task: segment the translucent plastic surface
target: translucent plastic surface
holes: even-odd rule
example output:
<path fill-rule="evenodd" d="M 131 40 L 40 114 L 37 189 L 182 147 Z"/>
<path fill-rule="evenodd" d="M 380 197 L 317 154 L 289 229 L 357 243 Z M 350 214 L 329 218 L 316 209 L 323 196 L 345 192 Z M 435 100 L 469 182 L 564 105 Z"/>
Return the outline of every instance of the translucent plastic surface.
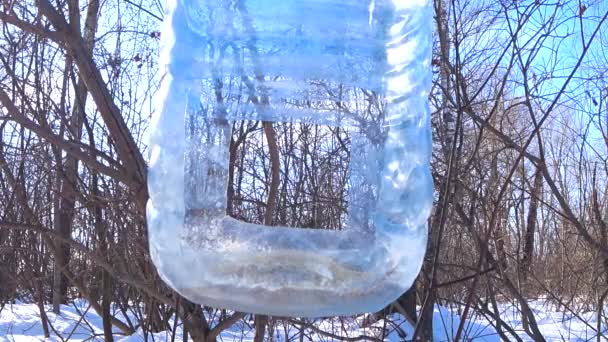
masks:
<path fill-rule="evenodd" d="M 345 315 L 379 310 L 406 291 L 419 273 L 428 237 L 426 223 L 432 204 L 432 181 L 429 169 L 431 149 L 430 122 L 427 98 L 430 82 L 430 69 L 432 12 L 427 0 L 170 0 L 162 34 L 161 65 L 165 68 L 150 137 L 151 159 L 148 182 L 150 197 L 147 211 L 151 256 L 162 277 L 168 284 L 190 300 L 210 306 L 281 316 L 316 316 Z M 345 128 L 352 134 L 347 195 L 347 214 L 343 230 L 310 229 L 256 225 L 226 216 L 230 140 L 232 123 L 242 120 L 309 123 Z"/>

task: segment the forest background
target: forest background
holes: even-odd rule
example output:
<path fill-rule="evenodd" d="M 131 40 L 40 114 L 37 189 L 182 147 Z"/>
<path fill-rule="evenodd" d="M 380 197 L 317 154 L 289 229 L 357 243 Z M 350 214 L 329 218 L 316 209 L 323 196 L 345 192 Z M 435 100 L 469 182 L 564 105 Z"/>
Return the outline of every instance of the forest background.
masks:
<path fill-rule="evenodd" d="M 540 300 L 552 303 L 565 315 L 580 317 L 600 341 L 608 324 L 604 311 L 608 294 L 608 55 L 608 3 L 601 0 L 452 0 L 434 0 L 433 84 L 431 94 L 433 141 L 432 173 L 435 185 L 435 205 L 429 221 L 429 240 L 424 267 L 414 287 L 390 306 L 357 322 L 364 327 L 400 314 L 414 329 L 402 339 L 432 340 L 435 304 L 455 310 L 462 318 L 453 335 L 454 340 L 469 338 L 464 322 L 470 317 L 483 316 L 504 340 L 545 340 L 531 303 Z M 344 336 L 312 325 L 313 320 L 265 317 L 201 306 L 185 300 L 162 283 L 149 257 L 145 222 L 147 150 L 145 139 L 160 78 L 158 58 L 164 3 L 160 0 L 0 0 L 0 308 L 18 301 L 38 304 L 45 335 L 56 333 L 46 316 L 46 308 L 60 314 L 63 305 L 82 297 L 103 319 L 103 339 L 113 341 L 113 330 L 129 336 L 137 331 L 156 332 L 182 327 L 183 335 L 198 341 L 215 341 L 222 332 L 240 322 L 253 323 L 256 342 L 275 338 L 277 324 L 315 331 L 325 337 L 353 341 L 371 338 L 364 336 Z M 278 225 L 339 228 L 345 211 L 344 185 L 349 157 L 347 133 L 339 129 L 326 129 L 317 126 L 247 121 L 234 123 L 230 149 L 231 175 L 227 213 L 242 220 Z M 521 323 L 520 332 L 505 320 L 499 307 L 511 302 Z M 324 149 L 328 141 L 344 144 L 342 149 Z M 593 321 L 584 319 L 589 311 L 595 314 Z"/>

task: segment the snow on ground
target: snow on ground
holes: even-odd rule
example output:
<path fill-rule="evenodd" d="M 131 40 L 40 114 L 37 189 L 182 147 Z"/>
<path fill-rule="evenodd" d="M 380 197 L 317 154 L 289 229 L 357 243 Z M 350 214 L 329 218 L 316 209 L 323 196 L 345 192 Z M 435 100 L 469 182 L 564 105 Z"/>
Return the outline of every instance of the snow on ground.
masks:
<path fill-rule="evenodd" d="M 339 318 L 315 321 L 312 326 L 304 329 L 305 341 L 327 341 L 336 340 L 335 336 L 347 336 L 353 338 L 369 335 L 373 340 L 402 341 L 412 336 L 413 327 L 400 316 L 394 314 L 390 320 L 381 320 L 366 328 L 361 328 L 360 319 Z M 595 313 L 585 313 L 578 316 L 557 311 L 555 307 L 540 301 L 532 303 L 540 330 L 548 341 L 586 341 L 595 340 L 597 320 Z M 51 332 L 51 336 L 46 341 L 103 341 L 102 319 L 83 301 L 76 301 L 71 305 L 62 307 L 62 315 L 56 315 L 51 312 L 50 307 L 46 307 Z M 19 341 L 45 341 L 38 305 L 21 303 L 12 305 L 7 304 L 0 313 L 0 342 Z M 442 306 L 436 306 L 434 316 L 434 336 L 436 341 L 452 341 L 460 323 L 460 318 L 454 311 Z M 501 340 L 492 326 L 485 318 L 472 314 L 464 325 L 464 336 L 466 341 L 476 341 L 493 342 Z M 218 341 L 232 341 L 249 342 L 253 340 L 254 331 L 252 325 L 242 320 L 221 334 Z M 131 336 L 125 336 L 115 329 L 115 341 L 124 342 L 156 341 L 163 342 L 172 340 L 172 332 L 165 332 L 146 335 L 140 330 Z M 511 325 L 524 341 L 532 341 L 523 331 L 520 316 L 516 307 L 511 305 L 501 305 L 501 316 L 504 321 Z M 300 328 L 290 325 L 286 331 L 282 325 L 275 325 L 274 341 L 285 341 L 285 333 L 293 340 L 297 340 L 302 332 Z M 177 326 L 175 340 L 182 341 L 181 326 Z M 608 336 L 608 328 L 603 324 L 604 336 Z M 382 335 L 383 327 L 386 327 L 387 335 Z M 135 317 L 129 317 L 133 322 Z"/>

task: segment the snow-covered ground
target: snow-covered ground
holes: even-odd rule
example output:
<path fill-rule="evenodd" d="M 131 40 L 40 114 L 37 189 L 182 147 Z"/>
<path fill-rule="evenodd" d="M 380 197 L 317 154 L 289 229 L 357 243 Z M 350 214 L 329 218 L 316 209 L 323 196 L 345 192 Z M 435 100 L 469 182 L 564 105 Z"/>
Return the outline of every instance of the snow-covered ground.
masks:
<path fill-rule="evenodd" d="M 305 341 L 327 341 L 336 340 L 336 336 L 347 337 L 363 340 L 362 336 L 369 336 L 371 340 L 402 341 L 413 334 L 412 326 L 398 315 L 392 315 L 388 321 L 381 320 L 366 328 L 361 328 L 361 319 L 348 319 L 318 320 L 302 331 L 301 327 L 290 324 L 286 328 L 282 326 L 280 321 L 275 324 L 273 339 L 277 341 L 285 341 L 285 335 L 289 336 L 289 340 L 299 340 L 299 335 L 303 333 Z M 585 313 L 577 315 L 567 314 L 557 311 L 555 307 L 542 301 L 532 302 L 532 307 L 536 314 L 537 323 L 547 341 L 596 341 L 597 318 L 595 313 Z M 103 341 L 102 319 L 83 301 L 78 301 L 69 306 L 62 306 L 62 315 L 54 315 L 47 306 L 51 337 L 47 341 Z M 38 306 L 34 304 L 7 304 L 0 313 L 0 342 L 11 341 L 45 341 Z M 434 323 L 435 341 L 452 341 L 460 322 L 460 317 L 445 307 L 439 306 L 435 308 Z M 464 335 L 466 341 L 501 341 L 492 325 L 485 318 L 474 315 L 464 325 Z M 251 324 L 242 320 L 223 332 L 217 340 L 247 342 L 253 340 L 254 331 Z M 501 318 L 511 326 L 524 341 L 532 341 L 522 330 L 521 320 L 516 307 L 508 305 L 501 305 Z M 141 329 L 131 336 L 124 336 L 116 329 L 115 341 L 127 342 L 144 341 L 172 341 L 173 334 L 169 331 L 145 336 Z M 181 328 L 178 323 L 174 340 L 182 341 Z M 601 329 L 605 332 L 601 340 L 608 340 L 608 329 L 604 323 Z M 382 330 L 387 331 L 384 337 Z M 134 321 L 134 317 L 129 318 Z"/>

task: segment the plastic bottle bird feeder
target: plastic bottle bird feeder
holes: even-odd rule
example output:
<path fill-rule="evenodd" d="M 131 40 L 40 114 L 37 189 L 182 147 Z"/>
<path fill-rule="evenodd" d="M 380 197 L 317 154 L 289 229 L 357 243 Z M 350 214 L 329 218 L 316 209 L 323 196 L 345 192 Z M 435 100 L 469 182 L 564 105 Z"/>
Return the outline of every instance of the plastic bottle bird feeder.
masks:
<path fill-rule="evenodd" d="M 161 66 L 165 71 L 157 98 L 159 103 L 151 128 L 150 142 L 151 156 L 148 181 L 150 198 L 147 213 L 151 256 L 163 280 L 187 299 L 210 306 L 280 316 L 317 316 L 346 315 L 379 310 L 408 290 L 420 270 L 427 239 L 426 223 L 432 204 L 432 181 L 429 168 L 431 149 L 430 120 L 427 99 L 431 75 L 430 69 L 432 12 L 428 0 L 170 0 L 162 34 Z M 344 228 L 339 230 L 272 227 L 244 222 L 226 215 L 231 125 L 240 120 L 309 123 L 348 129 L 352 138 L 346 199 L 348 205 Z"/>

